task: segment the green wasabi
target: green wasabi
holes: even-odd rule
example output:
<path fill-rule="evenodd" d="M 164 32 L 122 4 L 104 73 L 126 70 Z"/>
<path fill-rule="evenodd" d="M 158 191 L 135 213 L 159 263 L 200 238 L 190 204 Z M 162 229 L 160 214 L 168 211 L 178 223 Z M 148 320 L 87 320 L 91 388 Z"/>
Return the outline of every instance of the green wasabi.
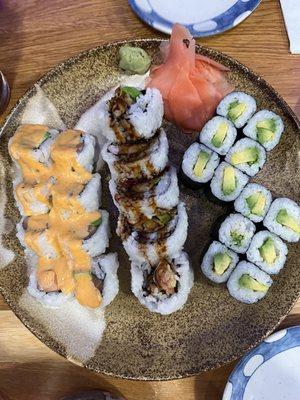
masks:
<path fill-rule="evenodd" d="M 119 48 L 119 55 L 120 59 L 119 63 L 119 67 L 129 74 L 138 74 L 142 75 L 142 74 L 146 73 L 150 66 L 151 60 L 147 53 L 142 49 L 138 47 L 133 47 L 126 45 Z"/>

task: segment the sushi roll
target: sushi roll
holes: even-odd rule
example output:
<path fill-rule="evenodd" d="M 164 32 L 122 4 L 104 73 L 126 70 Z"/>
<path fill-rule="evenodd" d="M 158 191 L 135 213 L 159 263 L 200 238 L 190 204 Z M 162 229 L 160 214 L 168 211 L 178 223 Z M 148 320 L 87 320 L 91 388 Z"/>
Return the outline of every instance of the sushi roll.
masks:
<path fill-rule="evenodd" d="M 255 264 L 263 270 L 269 274 L 278 274 L 283 267 L 285 263 L 288 250 L 286 244 L 276 235 L 266 230 L 265 231 L 261 231 L 255 234 L 247 251 L 247 259 L 251 262 Z"/>
<path fill-rule="evenodd" d="M 88 228 L 88 235 L 84 238 L 82 246 L 87 253 L 90 257 L 94 257 L 104 253 L 105 249 L 108 247 L 109 243 L 110 230 L 109 229 L 109 213 L 105 210 L 100 210 L 101 217 L 95 221 L 91 223 Z"/>
<path fill-rule="evenodd" d="M 226 155 L 225 160 L 226 161 L 247 174 L 252 177 L 257 174 L 266 162 L 266 152 L 264 148 L 254 140 L 248 138 L 244 138 L 236 142 Z"/>
<path fill-rule="evenodd" d="M 53 184 L 53 180 L 50 178 L 48 181 L 44 182 L 30 184 L 23 181 L 14 187 L 14 192 L 18 207 L 21 215 L 26 216 L 45 214 L 49 212 L 50 206 L 50 202 L 51 188 Z"/>
<path fill-rule="evenodd" d="M 183 158 L 182 165 L 182 170 L 184 174 L 187 178 L 191 180 L 195 183 L 205 183 L 211 180 L 213 174 L 219 163 L 219 158 L 218 154 L 211 150 L 207 147 L 201 144 L 197 143 L 193 143 L 186 151 Z"/>
<path fill-rule="evenodd" d="M 231 275 L 227 283 L 227 287 L 229 292 L 231 296 L 237 300 L 247 304 L 252 304 L 257 302 L 266 296 L 267 293 L 273 282 L 270 276 L 266 273 L 253 264 L 245 261 L 243 261 L 238 264 L 236 268 Z"/>
<path fill-rule="evenodd" d="M 93 259 L 92 268 L 92 279 L 95 286 L 100 292 L 102 296 L 102 300 L 101 307 L 105 307 L 111 303 L 114 299 L 118 293 L 119 289 L 119 282 L 117 273 L 119 266 L 118 258 L 116 253 L 110 253 L 98 257 Z"/>
<path fill-rule="evenodd" d="M 216 116 L 206 123 L 199 135 L 199 141 L 217 153 L 221 155 L 225 155 L 229 150 L 235 141 L 237 135 L 237 131 L 232 122 L 227 119 L 226 117 Z"/>
<path fill-rule="evenodd" d="M 173 167 L 167 167 L 161 174 L 149 180 L 133 182 L 122 183 L 118 185 L 114 180 L 110 180 L 109 185 L 110 191 L 115 204 L 121 213 L 122 212 L 130 224 L 136 224 L 142 217 L 151 218 L 156 214 L 156 210 L 169 210 L 177 206 L 179 199 L 179 192 L 176 169 Z"/>
<path fill-rule="evenodd" d="M 147 141 L 142 140 L 142 141 L 132 144 L 128 144 L 106 143 L 102 150 L 103 159 L 107 162 L 113 179 L 115 180 L 142 179 L 149 179 L 163 171 L 167 164 L 168 160 L 168 142 L 166 134 L 164 130 L 160 129 L 155 137 Z"/>
<path fill-rule="evenodd" d="M 131 275 L 132 279 L 131 284 L 132 291 L 139 301 L 143 305 L 150 311 L 164 315 L 170 314 L 181 309 L 186 302 L 194 281 L 193 271 L 190 266 L 187 254 L 181 251 L 178 256 L 169 260 L 165 259 L 160 260 L 158 264 L 154 265 L 144 262 L 141 264 L 132 263 L 131 268 Z"/>
<path fill-rule="evenodd" d="M 278 115 L 271 111 L 267 110 L 261 110 L 254 115 L 248 122 L 246 126 L 244 127 L 243 132 L 245 135 L 257 141 L 269 151 L 273 149 L 279 142 L 282 134 L 284 130 L 284 125 L 282 119 Z"/>
<path fill-rule="evenodd" d="M 251 96 L 245 93 L 241 92 L 233 92 L 224 97 L 224 98 L 219 104 L 217 108 L 217 114 L 227 118 L 234 124 L 237 129 L 243 127 L 256 111 L 256 103 L 255 99 Z"/>
<path fill-rule="evenodd" d="M 217 241 L 213 241 L 206 253 L 203 259 L 201 266 L 202 271 L 205 276 L 212 281 L 216 283 L 222 283 L 227 281 L 231 273 L 235 267 L 239 260 L 239 258 L 237 254 L 229 249 L 224 245 Z"/>
<path fill-rule="evenodd" d="M 231 165 L 223 161 L 218 167 L 215 172 L 210 184 L 211 190 L 214 196 L 219 199 L 227 202 L 235 200 L 240 194 L 242 190 L 248 182 L 249 177 Z"/>
<path fill-rule="evenodd" d="M 235 252 L 243 254 L 246 253 L 256 229 L 254 223 L 245 217 L 240 214 L 230 214 L 222 223 L 219 230 L 219 240 Z"/>
<path fill-rule="evenodd" d="M 249 183 L 242 191 L 239 197 L 235 200 L 234 205 L 235 210 L 243 215 L 247 217 L 251 220 L 256 223 L 261 222 L 264 218 L 270 206 L 272 201 L 272 197 L 271 192 L 261 185 L 254 183 Z"/>
<path fill-rule="evenodd" d="M 100 110 L 99 119 L 101 126 L 102 133 L 109 141 L 122 143 L 135 141 L 141 139 L 149 139 L 154 135 L 161 125 L 164 112 L 163 101 L 159 90 L 149 88 L 142 91 L 134 87 L 122 86 L 108 93 L 104 98 Z"/>
<path fill-rule="evenodd" d="M 279 198 L 274 200 L 270 207 L 268 212 L 263 222 L 264 226 L 272 232 L 276 234 L 286 241 L 291 242 L 298 242 L 300 238 L 300 208 L 297 203 L 287 198 Z"/>
<path fill-rule="evenodd" d="M 157 264 L 162 257 L 176 257 L 182 249 L 186 239 L 188 224 L 187 215 L 184 203 L 180 203 L 177 207 L 165 214 L 161 220 L 157 219 L 151 219 L 147 225 L 141 221 L 138 226 L 131 226 L 121 213 L 118 222 L 117 233 L 121 238 L 125 249 L 132 262 L 140 263 L 147 261 L 152 264 Z"/>

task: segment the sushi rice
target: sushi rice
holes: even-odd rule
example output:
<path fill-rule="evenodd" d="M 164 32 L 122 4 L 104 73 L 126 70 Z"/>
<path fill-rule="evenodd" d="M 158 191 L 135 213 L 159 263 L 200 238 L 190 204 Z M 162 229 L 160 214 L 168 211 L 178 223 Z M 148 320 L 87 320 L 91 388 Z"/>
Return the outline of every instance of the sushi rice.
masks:
<path fill-rule="evenodd" d="M 282 134 L 284 130 L 284 125 L 282 119 L 278 115 L 271 111 L 267 110 L 261 110 L 255 114 L 248 122 L 246 126 L 244 127 L 243 132 L 245 135 L 259 142 L 268 151 L 272 150 L 279 142 Z M 263 129 L 264 122 L 267 122 L 267 127 L 269 122 L 271 129 Z M 265 131 L 268 136 L 264 137 Z"/>
<path fill-rule="evenodd" d="M 222 223 L 219 230 L 219 240 L 235 252 L 243 254 L 246 253 L 256 229 L 255 224 L 247 218 L 240 214 L 230 214 Z"/>
<path fill-rule="evenodd" d="M 108 247 L 109 243 L 110 232 L 109 225 L 109 213 L 105 210 L 100 210 L 101 216 L 101 222 L 95 233 L 89 238 L 84 240 L 82 246 L 90 256 L 90 257 L 94 257 L 104 253 L 105 249 Z"/>
<path fill-rule="evenodd" d="M 164 315 L 168 315 L 181 309 L 186 302 L 190 291 L 193 285 L 194 277 L 193 271 L 189 263 L 188 257 L 186 253 L 182 252 L 172 259 L 172 263 L 174 266 L 178 281 L 178 290 L 174 294 L 168 295 L 160 291 L 157 295 L 149 294 L 146 292 L 144 287 L 145 281 L 151 270 L 151 266 L 149 263 L 145 262 L 141 264 L 131 263 L 131 285 L 132 291 L 142 305 L 144 305 L 150 311 Z"/>
<path fill-rule="evenodd" d="M 204 275 L 209 279 L 215 283 L 223 283 L 227 281 L 231 273 L 239 261 L 239 257 L 236 253 L 229 249 L 224 245 L 217 241 L 213 241 L 202 260 L 201 269 Z M 222 275 L 218 274 L 214 271 L 214 256 L 219 253 L 226 254 L 231 258 L 229 266 L 226 270 Z"/>
<path fill-rule="evenodd" d="M 257 174 L 266 162 L 266 152 L 264 148 L 260 144 L 253 140 L 248 138 L 243 138 L 236 142 L 226 155 L 225 160 L 226 161 L 247 174 L 252 177 Z M 248 162 L 243 162 L 242 159 L 247 156 L 253 157 L 254 161 Z M 244 153 L 249 152 L 249 155 Z"/>
<path fill-rule="evenodd" d="M 256 103 L 255 99 L 251 96 L 245 93 L 241 92 L 232 92 L 226 96 L 219 104 L 217 108 L 217 114 L 224 117 L 228 118 L 234 124 L 237 129 L 243 127 L 256 111 Z"/>
<path fill-rule="evenodd" d="M 243 287 L 240 284 L 240 280 L 243 275 L 248 275 L 252 278 L 266 286 L 269 290 L 273 282 L 270 276 L 266 273 L 253 264 L 245 261 L 241 261 L 237 266 L 233 272 L 228 280 L 227 285 L 228 290 L 231 296 L 237 300 L 247 304 L 252 304 L 257 302 L 266 296 L 267 292 L 263 291 L 258 291 Z"/>
<path fill-rule="evenodd" d="M 264 218 L 271 204 L 272 200 L 272 195 L 270 191 L 263 186 L 259 184 L 253 183 L 248 183 L 242 191 L 238 198 L 235 200 L 234 205 L 235 211 L 247 217 L 251 220 L 256 223 L 261 222 Z M 263 207 L 259 212 L 253 213 L 248 204 L 250 198 L 257 193 L 265 199 L 265 203 Z M 248 203 L 247 201 L 248 198 Z"/>
<path fill-rule="evenodd" d="M 221 163 L 216 170 L 210 184 L 211 190 L 214 196 L 220 200 L 227 202 L 235 200 L 240 194 L 243 189 L 248 182 L 249 181 L 249 177 L 236 168 L 225 162 L 221 162 Z M 225 168 L 227 169 L 230 168 L 234 174 L 234 178 L 235 186 L 231 191 L 231 192 L 227 194 L 224 189 L 223 183 L 224 181 L 224 174 Z"/>
<path fill-rule="evenodd" d="M 291 242 L 298 242 L 300 238 L 300 208 L 298 204 L 292 200 L 287 198 L 278 198 L 273 201 L 270 207 L 268 212 L 263 222 L 264 226 L 272 232 L 276 234 L 286 241 Z M 289 218 L 292 218 L 295 224 L 295 229 L 294 229 L 277 221 L 278 215 L 283 209 Z"/>
<path fill-rule="evenodd" d="M 187 149 L 184 155 L 182 163 L 182 169 L 184 174 L 190 179 L 195 182 L 200 183 L 205 183 L 211 180 L 214 172 L 218 165 L 220 160 L 218 154 L 213 151 L 207 147 L 201 144 L 195 142 Z M 196 164 L 199 156 L 200 151 L 207 154 L 208 159 L 204 168 L 200 176 L 197 176 L 194 170 Z"/>
<path fill-rule="evenodd" d="M 288 252 L 286 244 L 276 235 L 266 230 L 256 233 L 252 239 L 249 249 L 247 251 L 247 259 L 251 262 L 256 265 L 269 274 L 278 274 L 284 266 Z M 268 263 L 263 257 L 260 251 L 261 247 L 265 244 L 268 239 L 272 241 L 275 248 L 276 258 L 272 264 Z"/>
<path fill-rule="evenodd" d="M 208 147 L 212 150 L 221 155 L 225 155 L 229 150 L 235 141 L 237 135 L 237 131 L 231 121 L 224 117 L 216 116 L 206 123 L 199 135 L 199 141 Z M 218 133 L 218 128 L 220 129 L 222 126 L 226 133 L 224 139 L 219 141 L 219 144 L 215 140 Z M 217 147 L 214 143 L 219 145 Z"/>

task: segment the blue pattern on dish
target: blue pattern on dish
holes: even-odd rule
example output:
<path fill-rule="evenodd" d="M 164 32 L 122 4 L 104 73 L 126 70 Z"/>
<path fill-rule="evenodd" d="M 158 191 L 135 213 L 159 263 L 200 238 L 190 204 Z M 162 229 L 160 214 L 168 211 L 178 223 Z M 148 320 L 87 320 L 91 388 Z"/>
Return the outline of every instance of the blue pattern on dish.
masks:
<path fill-rule="evenodd" d="M 300 346 L 300 325 L 286 329 L 282 330 L 273 334 L 264 340 L 259 346 L 255 348 L 245 356 L 243 358 L 237 365 L 231 374 L 224 392 L 223 400 L 242 400 L 248 383 L 252 376 L 259 367 L 275 356 L 286 351 Z M 245 375 L 245 366 L 247 371 L 247 365 L 256 357 L 261 357 L 263 361 L 253 368 L 250 375 L 247 372 Z"/>
<path fill-rule="evenodd" d="M 203 21 L 196 20 L 192 23 L 183 23 L 184 26 L 189 29 L 190 33 L 195 37 L 203 37 L 218 34 L 232 28 L 237 25 L 250 15 L 259 4 L 261 0 L 237 0 L 237 2 L 225 12 L 210 19 Z M 156 29 L 166 33 L 170 33 L 175 22 L 181 23 L 181 21 L 170 21 L 161 16 L 158 12 L 154 10 L 151 4 L 151 0 L 142 0 L 143 5 L 141 5 L 141 0 L 129 0 L 129 3 L 136 14 L 149 25 Z M 204 3 L 200 7 L 206 7 Z"/>

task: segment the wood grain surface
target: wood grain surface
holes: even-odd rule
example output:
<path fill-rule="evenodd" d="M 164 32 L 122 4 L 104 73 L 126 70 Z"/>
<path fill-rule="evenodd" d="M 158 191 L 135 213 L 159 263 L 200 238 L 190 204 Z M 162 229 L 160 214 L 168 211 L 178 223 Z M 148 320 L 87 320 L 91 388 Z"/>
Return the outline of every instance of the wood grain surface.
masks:
<path fill-rule="evenodd" d="M 132 38 L 155 37 L 163 36 L 142 23 L 132 12 L 126 0 L 53 0 L 49 1 L 27 0 L 0 0 L 0 68 L 7 77 L 12 89 L 11 100 L 7 112 L 23 92 L 43 74 L 57 63 L 81 51 L 109 41 Z M 166 382 L 139 382 L 122 380 L 94 374 L 70 363 L 51 351 L 28 331 L 0 298 L 0 397 L 11 400 L 49 400 L 60 399 L 65 395 L 82 390 L 101 388 L 123 396 L 129 400 L 175 400 L 210 400 L 221 399 L 226 380 L 234 365 L 230 364 L 220 369 L 191 378 Z M 204 39 L 199 42 L 229 54 L 262 75 L 285 99 L 300 118 L 300 56 L 289 54 L 289 45 L 278 0 L 263 0 L 257 10 L 244 22 L 234 29 L 219 36 Z M 300 324 L 300 301 L 281 325 L 284 326 Z"/>

